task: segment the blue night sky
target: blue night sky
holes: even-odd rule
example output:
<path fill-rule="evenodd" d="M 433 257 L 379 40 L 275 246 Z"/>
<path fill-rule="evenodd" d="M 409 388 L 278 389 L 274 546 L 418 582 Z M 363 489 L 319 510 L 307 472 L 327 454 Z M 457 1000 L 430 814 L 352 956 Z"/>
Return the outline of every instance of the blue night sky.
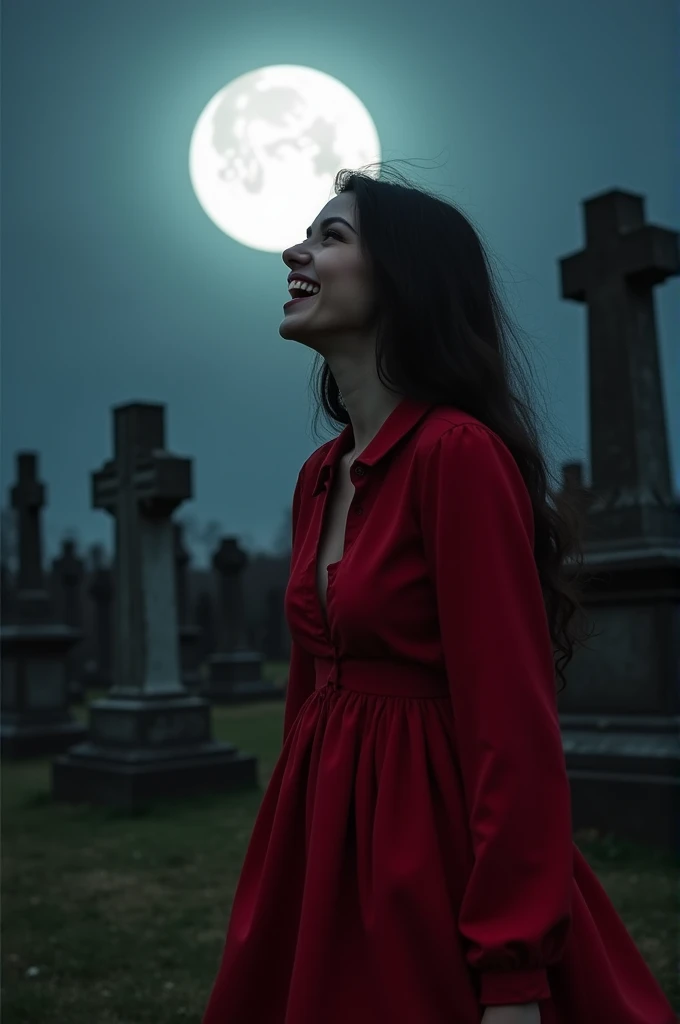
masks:
<path fill-rule="evenodd" d="M 299 64 L 319 69 L 347 84 L 368 108 L 380 133 L 383 157 L 418 161 L 398 168 L 455 201 L 478 223 L 500 261 L 511 308 L 531 338 L 532 358 L 562 440 L 559 461 L 587 456 L 585 311 L 559 298 L 558 258 L 583 247 L 581 200 L 614 187 L 645 194 L 649 222 L 680 229 L 678 136 L 680 92 L 678 12 L 672 0 L 573 0 L 557 3 L 540 0 L 423 0 L 356 0 L 319 4 L 304 18 L 274 0 L 242 4 L 213 0 L 4 0 L 2 43 L 2 497 L 13 476 L 16 449 L 37 449 L 50 499 L 44 530 L 50 554 L 68 529 L 83 543 L 110 539 L 110 521 L 89 507 L 89 474 L 111 455 L 110 406 L 134 400 L 167 402 L 169 448 L 195 459 L 195 500 L 181 510 L 202 522 L 214 519 L 252 549 L 269 548 L 281 525 L 302 462 L 319 443 L 312 435 L 308 380 L 312 352 L 278 335 L 287 271 L 279 256 L 240 245 L 213 225 L 194 196 L 188 172 L 188 148 L 194 124 L 208 100 L 233 78 L 268 64 Z M 655 290 L 675 480 L 680 480 L 680 398 L 678 394 L 680 286 L 677 279 Z"/>

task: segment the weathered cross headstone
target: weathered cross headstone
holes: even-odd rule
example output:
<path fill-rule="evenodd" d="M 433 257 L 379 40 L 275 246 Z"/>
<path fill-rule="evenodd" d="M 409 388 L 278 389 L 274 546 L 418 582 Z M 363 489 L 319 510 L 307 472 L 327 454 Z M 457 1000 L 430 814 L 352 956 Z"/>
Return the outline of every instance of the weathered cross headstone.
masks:
<path fill-rule="evenodd" d="M 200 672 L 202 672 L 208 657 L 216 650 L 216 632 L 213 596 L 209 591 L 204 589 L 198 594 L 196 602 L 196 620 L 199 631 L 197 658 Z"/>
<path fill-rule="evenodd" d="M 14 578 L 7 564 L 4 560 L 0 562 L 0 620 L 2 624 L 11 624 L 14 620 Z"/>
<path fill-rule="evenodd" d="M 262 678 L 263 654 L 248 649 L 242 575 L 248 560 L 246 553 L 240 548 L 235 537 L 224 537 L 213 557 L 212 562 L 219 581 L 219 610 L 217 651 L 207 659 L 207 673 L 201 684 L 201 692 L 217 703 L 236 703 L 248 701 L 281 699 L 284 692 Z"/>
<path fill-rule="evenodd" d="M 84 576 L 84 563 L 77 553 L 75 542 L 70 539 L 65 539 L 59 556 L 53 560 L 52 570 L 58 597 L 58 610 L 59 618 L 82 635 L 83 631 L 83 614 L 82 591 Z M 81 700 L 84 692 L 83 683 L 83 643 L 81 642 L 72 649 L 68 657 L 69 687 L 72 699 Z"/>
<path fill-rule="evenodd" d="M 106 563 L 102 545 L 96 544 L 91 547 L 89 562 L 90 577 L 88 592 L 92 605 L 92 611 L 94 642 L 94 662 L 88 675 L 88 685 L 101 689 L 110 689 L 113 682 L 112 653 L 113 615 L 113 586 L 112 571 Z"/>
<path fill-rule="evenodd" d="M 3 625 L 0 631 L 0 643 L 2 655 L 2 719 L 0 730 L 3 757 L 44 756 L 64 749 L 83 737 L 87 730 L 72 718 L 69 710 L 68 655 L 81 636 L 77 631 L 53 618 L 42 560 L 41 514 L 45 503 L 45 488 L 38 478 L 36 453 L 22 452 L 17 455 L 17 482 L 11 491 L 11 501 L 17 515 L 19 563 L 12 623 Z"/>
<path fill-rule="evenodd" d="M 576 652 L 560 702 L 567 766 L 571 776 L 574 827 L 599 827 L 629 838 L 680 850 L 680 633 L 678 629 L 680 589 L 680 509 L 672 489 L 652 287 L 680 273 L 678 233 L 645 224 L 643 197 L 615 190 L 584 202 L 586 249 L 561 260 L 563 297 L 588 304 L 588 327 L 591 482 L 586 492 L 576 469 L 567 471 L 566 490 L 582 489 L 586 514 L 585 566 L 587 575 L 584 604 L 595 633 L 587 648 Z"/>
<path fill-rule="evenodd" d="M 563 463 L 562 470 L 562 490 L 571 500 L 581 514 L 586 514 L 589 501 L 589 495 L 588 490 L 584 483 L 583 474 L 583 464 L 579 462 Z"/>
<path fill-rule="evenodd" d="M 63 621 L 75 629 L 82 629 L 82 595 L 81 591 L 84 575 L 84 560 L 78 556 L 75 541 L 66 538 L 62 543 L 60 555 L 53 560 L 53 569 L 56 579 L 60 596 L 60 615 Z"/>
<path fill-rule="evenodd" d="M 184 685 L 189 689 L 194 691 L 199 684 L 198 669 L 199 647 L 198 643 L 200 631 L 199 627 L 191 623 L 189 612 L 188 573 L 190 562 L 190 556 L 184 542 L 183 525 L 176 521 L 173 525 L 174 535 L 175 572 L 177 593 L 177 617 L 180 652 L 181 675 Z"/>
<path fill-rule="evenodd" d="M 53 793 L 56 799 L 114 805 L 131 810 L 148 804 L 156 798 L 256 786 L 256 759 L 212 739 L 209 702 L 186 693 L 180 674 L 174 558 L 173 511 L 192 495 L 191 461 L 165 451 L 164 406 L 138 403 L 114 408 L 114 457 L 92 476 L 92 505 L 108 512 L 115 520 L 115 613 L 114 684 L 108 697 L 90 705 L 90 742 L 81 744 L 53 762 Z"/>
<path fill-rule="evenodd" d="M 286 632 L 286 623 L 284 609 L 285 588 L 279 587 L 272 587 L 267 590 L 266 595 L 265 654 L 268 660 L 276 662 L 287 660 L 290 652 L 286 650 L 285 636 Z"/>

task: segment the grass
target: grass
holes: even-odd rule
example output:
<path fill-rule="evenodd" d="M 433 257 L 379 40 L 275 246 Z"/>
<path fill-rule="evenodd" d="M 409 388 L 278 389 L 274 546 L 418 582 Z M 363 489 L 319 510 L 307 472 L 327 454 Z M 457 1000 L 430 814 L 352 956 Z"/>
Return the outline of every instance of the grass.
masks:
<path fill-rule="evenodd" d="M 214 734 L 259 757 L 261 789 L 227 797 L 210 797 L 157 806 L 149 813 L 133 818 L 108 810 L 51 803 L 49 759 L 4 764 L 2 786 L 3 806 L 2 1006 L 4 1024 L 164 1024 L 200 1021 L 221 953 L 231 901 L 257 810 L 280 749 L 284 702 L 213 710 Z M 582 832 L 574 838 L 603 883 L 644 957 L 676 1008 L 680 1006 L 680 988 L 677 975 L 678 932 L 677 873 L 664 855 Z M 267 666 L 274 679 L 281 680 L 285 666 Z"/>

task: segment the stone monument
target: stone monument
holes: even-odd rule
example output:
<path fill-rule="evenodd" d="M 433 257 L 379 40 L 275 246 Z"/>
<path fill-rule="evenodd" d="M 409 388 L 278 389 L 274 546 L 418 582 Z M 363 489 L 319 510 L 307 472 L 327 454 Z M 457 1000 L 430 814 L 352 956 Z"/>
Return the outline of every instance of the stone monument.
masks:
<path fill-rule="evenodd" d="M 585 489 L 579 464 L 565 467 L 565 490 L 577 495 L 585 511 L 585 609 L 596 635 L 577 651 L 568 671 L 566 688 L 559 696 L 560 716 L 571 787 L 574 827 L 593 827 L 680 853 L 680 509 L 672 487 L 652 288 L 680 272 L 680 254 L 676 232 L 645 224 L 643 196 L 613 190 L 584 202 L 586 248 L 561 260 L 562 297 L 587 304 L 588 328 L 591 484 Z"/>
<path fill-rule="evenodd" d="M 14 597 L 15 587 L 13 575 L 6 561 L 0 559 L 0 615 L 2 624 L 9 624 L 13 622 L 15 614 L 14 601 Z"/>
<path fill-rule="evenodd" d="M 217 631 L 215 624 L 214 604 L 212 594 L 207 590 L 203 589 L 198 593 L 195 605 L 195 617 L 199 631 L 197 660 L 201 677 L 207 669 L 205 663 L 209 655 L 215 652 Z"/>
<path fill-rule="evenodd" d="M 2 717 L 0 732 L 3 757 L 13 758 L 49 755 L 63 750 L 86 736 L 86 729 L 72 718 L 69 708 L 70 701 L 68 664 L 69 654 L 81 638 L 81 634 L 66 624 L 54 620 L 43 566 L 42 549 L 41 514 L 46 499 L 44 485 L 38 480 L 37 453 L 22 452 L 17 455 L 17 482 L 11 491 L 11 502 L 17 517 L 19 562 L 11 623 L 3 624 L 0 630 L 0 644 L 2 660 Z"/>
<path fill-rule="evenodd" d="M 286 643 L 286 624 L 284 608 L 285 587 L 269 587 L 266 592 L 265 645 L 265 653 L 268 660 L 276 662 L 289 660 L 290 655 Z"/>
<path fill-rule="evenodd" d="M 246 630 L 242 575 L 247 563 L 247 555 L 239 546 L 236 537 L 224 537 L 212 559 L 213 567 L 219 578 L 219 614 L 217 649 L 206 661 L 206 671 L 201 687 L 201 693 L 217 703 L 224 704 L 263 700 L 275 700 L 284 698 L 284 692 L 262 678 L 263 655 L 249 649 Z"/>
<path fill-rule="evenodd" d="M 84 577 L 84 560 L 78 556 L 75 542 L 70 539 L 65 539 L 59 556 L 53 560 L 52 571 L 58 597 L 59 618 L 82 636 L 83 630 L 83 616 L 82 589 Z M 83 671 L 83 646 L 82 641 L 72 649 L 68 657 L 69 690 L 72 700 L 80 701 L 84 698 Z"/>
<path fill-rule="evenodd" d="M 209 702 L 188 694 L 182 684 L 179 663 L 172 513 L 192 494 L 191 461 L 166 452 L 163 405 L 136 403 L 113 409 L 114 456 L 92 478 L 92 506 L 106 510 L 115 520 L 114 653 L 114 683 L 108 697 L 90 704 L 90 741 L 74 747 L 53 762 L 53 794 L 56 799 L 118 806 L 132 812 L 158 798 L 254 787 L 257 783 L 255 758 L 238 752 L 234 746 L 212 740 Z"/>
<path fill-rule="evenodd" d="M 112 617 L 113 588 L 112 571 L 105 562 L 103 546 L 96 544 L 90 548 L 90 578 L 88 593 L 93 605 L 94 661 L 88 680 L 88 685 L 101 689 L 109 690 L 113 683 L 112 664 L 112 634 L 113 630 Z"/>
<path fill-rule="evenodd" d="M 183 525 L 176 521 L 173 525 L 178 624 L 181 675 L 183 683 L 189 690 L 195 691 L 200 682 L 198 673 L 200 649 L 199 645 L 200 627 L 190 622 L 189 603 L 188 573 L 190 562 L 190 556 L 184 542 Z"/>

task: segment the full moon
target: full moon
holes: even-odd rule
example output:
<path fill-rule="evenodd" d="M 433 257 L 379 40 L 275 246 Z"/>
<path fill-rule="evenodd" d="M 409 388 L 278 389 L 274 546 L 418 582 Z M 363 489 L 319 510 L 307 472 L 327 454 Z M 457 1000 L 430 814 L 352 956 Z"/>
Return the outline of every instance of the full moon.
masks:
<path fill-rule="evenodd" d="M 221 230 L 242 244 L 263 251 L 278 252 L 304 237 L 307 226 L 333 195 L 333 179 L 342 167 L 356 169 L 380 160 L 380 142 L 374 122 L 364 105 L 350 89 L 334 78 L 313 68 L 291 65 L 278 65 L 256 69 L 235 79 L 213 96 L 198 118 L 190 143 L 189 168 L 192 185 L 203 210 Z M 366 172 L 375 176 L 377 172 L 369 167 Z"/>

